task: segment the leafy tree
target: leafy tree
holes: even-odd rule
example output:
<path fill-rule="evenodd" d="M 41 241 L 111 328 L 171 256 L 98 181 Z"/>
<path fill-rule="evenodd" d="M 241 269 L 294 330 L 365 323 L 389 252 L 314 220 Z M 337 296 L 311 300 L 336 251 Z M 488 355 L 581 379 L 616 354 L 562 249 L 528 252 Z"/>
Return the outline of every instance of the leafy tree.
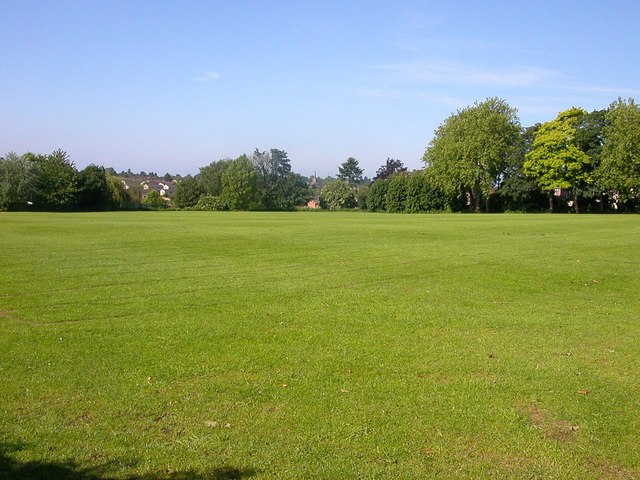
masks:
<path fill-rule="evenodd" d="M 152 189 L 149 192 L 143 202 L 143 205 L 148 208 L 155 209 L 163 209 L 167 207 L 167 203 L 166 202 L 157 190 Z"/>
<path fill-rule="evenodd" d="M 108 208 L 108 203 L 109 193 L 107 185 L 107 178 L 104 167 L 93 164 L 90 164 L 78 173 L 78 184 L 77 205 L 80 209 L 91 210 L 104 210 Z"/>
<path fill-rule="evenodd" d="M 189 175 L 177 183 L 176 189 L 172 200 L 176 207 L 183 208 L 194 207 L 205 193 L 201 183 L 195 178 Z"/>
<path fill-rule="evenodd" d="M 587 168 L 591 162 L 589 156 L 579 148 L 576 142 L 576 127 L 587 112 L 582 109 L 574 107 L 560 113 L 555 120 L 542 124 L 535 134 L 531 151 L 526 154 L 524 165 L 525 174 L 534 180 L 540 189 L 548 193 L 549 201 L 549 210 L 553 211 L 553 192 L 556 188 L 572 190 L 575 211 L 579 213 L 577 190 L 591 181 L 589 172 Z"/>
<path fill-rule="evenodd" d="M 61 150 L 57 150 L 46 156 L 30 154 L 26 154 L 35 161 L 36 167 L 35 190 L 35 198 L 34 203 L 36 207 L 41 210 L 67 210 L 76 206 L 76 196 L 78 191 L 77 178 L 77 172 L 67 153 Z"/>
<path fill-rule="evenodd" d="M 407 197 L 407 191 L 408 175 L 404 172 L 393 175 L 389 178 L 386 196 L 386 211 L 393 213 L 405 212 L 405 204 Z"/>
<path fill-rule="evenodd" d="M 252 161 L 257 173 L 257 182 L 259 201 L 263 209 L 270 210 L 289 210 L 301 203 L 299 196 L 309 197 L 308 192 L 303 192 L 302 177 L 292 172 L 288 154 L 283 150 L 273 149 L 261 152 L 257 148 L 252 155 Z"/>
<path fill-rule="evenodd" d="M 388 186 L 388 180 L 380 178 L 372 183 L 369 189 L 369 192 L 367 200 L 367 204 L 368 210 L 373 211 L 386 211 L 386 198 Z"/>
<path fill-rule="evenodd" d="M 340 179 L 335 179 L 337 180 L 326 181 L 323 185 L 320 196 L 320 201 L 323 208 L 327 208 L 333 210 L 349 208 L 354 208 L 356 205 L 355 190 L 347 181 Z"/>
<path fill-rule="evenodd" d="M 601 154 L 604 144 L 604 128 L 606 124 L 606 114 L 607 110 L 595 110 L 582 117 L 576 127 L 576 132 L 575 141 L 578 148 L 586 153 L 590 159 L 590 163 L 586 168 L 594 181 L 581 185 L 576 191 L 580 199 L 581 208 L 593 208 L 597 205 L 601 212 L 604 208 L 602 189 L 595 180 L 595 172 L 597 171 L 601 161 Z"/>
<path fill-rule="evenodd" d="M 222 191 L 221 198 L 228 207 L 233 210 L 246 210 L 255 205 L 257 189 L 257 176 L 253 164 L 246 155 L 243 155 L 232 162 L 222 175 Z"/>
<path fill-rule="evenodd" d="M 392 159 L 387 157 L 386 163 L 377 170 L 376 175 L 373 180 L 384 179 L 388 179 L 394 174 L 403 172 L 407 171 L 407 169 L 400 160 Z"/>
<path fill-rule="evenodd" d="M 607 126 L 603 129 L 604 145 L 601 157 L 601 162 L 596 175 L 602 188 L 611 192 L 612 196 L 619 199 L 621 203 L 628 204 L 639 199 L 640 191 L 640 109 L 633 99 L 624 100 L 620 98 L 611 104 L 606 114 Z M 617 207 L 617 202 L 613 205 Z"/>
<path fill-rule="evenodd" d="M 437 130 L 422 159 L 431 171 L 431 175 L 436 184 L 450 195 L 465 192 L 470 198 L 475 211 L 479 211 L 482 199 L 487 203 L 490 195 L 499 185 L 505 169 L 513 159 L 519 138 L 520 126 L 515 110 L 502 99 L 490 98 L 485 101 L 463 109 L 447 118 Z"/>
<path fill-rule="evenodd" d="M 540 127 L 539 123 L 522 130 L 517 152 L 514 156 L 514 160 L 505 170 L 503 179 L 497 193 L 501 208 L 510 211 L 519 211 L 523 212 L 538 211 L 542 211 L 545 209 L 546 197 L 538 188 L 535 182 L 525 174 L 524 169 L 525 156 L 532 148 L 535 134 Z"/>
<path fill-rule="evenodd" d="M 359 163 L 354 157 L 349 157 L 346 161 L 341 164 L 338 170 L 339 170 L 338 178 L 346 182 L 351 185 L 357 185 L 363 182 L 363 174 L 364 170 L 359 167 Z"/>
<path fill-rule="evenodd" d="M 123 184 L 121 179 L 115 176 L 107 176 L 107 204 L 109 209 L 120 210 L 132 208 L 132 201 L 130 196 Z"/>
<path fill-rule="evenodd" d="M 231 159 L 223 159 L 212 163 L 205 167 L 200 167 L 200 172 L 197 177 L 202 186 L 203 189 L 206 194 L 214 196 L 219 196 L 222 192 L 222 176 L 226 170 L 231 164 L 234 161 Z"/>
<path fill-rule="evenodd" d="M 29 203 L 35 199 L 35 180 L 36 176 L 35 163 L 28 158 L 11 152 L 0 159 L 0 210 L 23 210 L 29 208 Z"/>

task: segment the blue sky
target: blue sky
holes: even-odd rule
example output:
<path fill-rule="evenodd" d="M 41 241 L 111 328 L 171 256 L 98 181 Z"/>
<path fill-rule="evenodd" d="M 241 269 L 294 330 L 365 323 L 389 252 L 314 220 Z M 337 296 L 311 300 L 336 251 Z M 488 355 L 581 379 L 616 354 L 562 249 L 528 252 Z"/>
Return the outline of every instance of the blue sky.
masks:
<path fill-rule="evenodd" d="M 575 105 L 590 110 L 605 108 L 619 96 L 640 98 L 640 1 L 393 1 L 238 1 L 1 0 L 0 11 L 2 29 L 0 45 L 0 155 L 10 151 L 46 153 L 58 148 L 66 150 L 79 168 L 95 163 L 115 168 L 187 174 L 220 158 L 231 158 L 260 149 L 278 148 L 288 151 L 294 171 L 306 174 L 335 175 L 338 165 L 350 156 L 357 158 L 370 178 L 387 157 L 401 159 L 409 168 L 420 168 L 421 158 L 438 125 L 458 109 L 496 95 L 517 109 L 523 126 L 553 119 L 558 112 Z"/>

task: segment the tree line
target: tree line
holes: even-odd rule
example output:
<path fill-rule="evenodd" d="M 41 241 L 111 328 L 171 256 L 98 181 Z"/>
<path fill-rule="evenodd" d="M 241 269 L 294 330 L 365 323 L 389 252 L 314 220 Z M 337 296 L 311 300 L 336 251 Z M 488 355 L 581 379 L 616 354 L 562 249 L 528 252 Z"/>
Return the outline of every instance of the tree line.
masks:
<path fill-rule="evenodd" d="M 175 191 L 170 199 L 153 190 L 146 195 L 138 189 L 129 189 L 123 178 L 132 175 L 131 171 L 121 173 L 93 164 L 78 172 L 65 151 L 57 150 L 48 155 L 28 153 L 21 155 L 10 153 L 0 159 L 0 210 L 32 209 L 48 211 L 125 209 L 174 207 L 204 210 L 293 210 L 314 199 L 321 208 L 413 213 L 437 211 L 573 211 L 577 212 L 640 211 L 640 110 L 633 99 L 615 101 L 607 109 L 588 112 L 576 106 L 566 110 L 550 121 L 523 128 L 514 109 L 501 99 L 490 98 L 453 113 L 437 129 L 423 156 L 424 168 L 409 172 L 400 160 L 388 158 L 372 179 L 366 178 L 356 159 L 351 157 L 339 166 L 336 177 L 308 178 L 292 171 L 290 160 L 284 150 L 272 149 L 213 162 L 192 176 L 178 177 Z M 174 179 L 167 173 L 164 180 Z"/>

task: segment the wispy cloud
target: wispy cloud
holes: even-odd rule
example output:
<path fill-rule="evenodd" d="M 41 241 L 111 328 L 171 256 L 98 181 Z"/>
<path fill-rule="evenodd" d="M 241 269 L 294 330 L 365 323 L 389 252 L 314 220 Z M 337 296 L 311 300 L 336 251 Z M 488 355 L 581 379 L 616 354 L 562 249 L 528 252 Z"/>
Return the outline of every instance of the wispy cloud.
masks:
<path fill-rule="evenodd" d="M 221 74 L 217 72 L 209 71 L 197 77 L 195 80 L 199 82 L 206 82 L 218 80 L 220 77 L 221 79 Z"/>
<path fill-rule="evenodd" d="M 557 72 L 541 68 L 526 66 L 517 66 L 491 69 L 479 67 L 462 63 L 450 62 L 408 62 L 410 63 L 392 64 L 380 66 L 376 69 L 389 73 L 395 80 L 424 83 L 454 85 L 479 86 L 526 87 L 538 84 L 544 81 L 557 76 Z"/>

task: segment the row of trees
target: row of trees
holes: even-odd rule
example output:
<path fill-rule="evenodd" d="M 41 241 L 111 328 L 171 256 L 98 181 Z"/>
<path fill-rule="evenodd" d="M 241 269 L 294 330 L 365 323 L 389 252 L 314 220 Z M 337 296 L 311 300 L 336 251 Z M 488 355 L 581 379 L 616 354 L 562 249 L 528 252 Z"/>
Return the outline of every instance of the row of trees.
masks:
<path fill-rule="evenodd" d="M 427 175 L 435 187 L 440 189 L 448 196 L 461 196 L 474 211 L 498 209 L 529 210 L 538 208 L 540 194 L 546 196 L 549 210 L 554 211 L 559 200 L 569 196 L 567 204 L 578 212 L 582 204 L 590 211 L 603 211 L 607 208 L 633 210 L 638 209 L 640 197 L 640 110 L 633 99 L 619 99 L 607 109 L 589 113 L 582 109 L 574 107 L 562 112 L 552 121 L 522 129 L 515 110 L 503 100 L 492 98 L 459 111 L 447 119 L 437 130 L 423 157 Z M 499 205 L 492 207 L 493 200 L 499 201 Z"/>
<path fill-rule="evenodd" d="M 173 200 L 174 205 L 180 208 L 193 208 L 209 210 L 291 210 L 306 203 L 312 196 L 308 179 L 292 171 L 289 158 L 285 151 L 276 149 L 260 152 L 257 148 L 251 156 L 242 155 L 236 159 L 220 160 L 200 169 L 200 173 L 194 177 L 190 176 L 183 178 L 177 187 Z"/>
<path fill-rule="evenodd" d="M 315 198 L 326 209 L 359 208 L 364 210 L 393 212 L 456 211 L 553 211 L 564 205 L 575 210 L 599 211 L 614 210 L 637 211 L 640 207 L 640 110 L 633 99 L 619 99 L 607 109 L 590 112 L 574 107 L 560 113 L 554 120 L 525 128 L 521 127 L 516 110 L 500 99 L 491 98 L 458 111 L 440 125 L 423 156 L 424 168 L 409 173 L 400 160 L 389 159 L 379 168 L 373 180 L 367 179 L 357 160 L 350 157 L 338 169 L 336 178 L 308 179 L 292 171 L 287 153 L 282 150 L 254 151 L 252 155 L 218 161 L 201 168 L 197 175 L 180 178 L 172 199 L 174 207 L 212 210 L 292 210 Z M 169 203 L 153 190 L 143 199 L 142 192 L 128 190 L 114 170 L 92 164 L 78 172 L 65 152 L 58 150 L 48 155 L 11 153 L 0 159 L 0 209 L 83 210 L 124 209 L 144 207 L 163 208 Z"/>

